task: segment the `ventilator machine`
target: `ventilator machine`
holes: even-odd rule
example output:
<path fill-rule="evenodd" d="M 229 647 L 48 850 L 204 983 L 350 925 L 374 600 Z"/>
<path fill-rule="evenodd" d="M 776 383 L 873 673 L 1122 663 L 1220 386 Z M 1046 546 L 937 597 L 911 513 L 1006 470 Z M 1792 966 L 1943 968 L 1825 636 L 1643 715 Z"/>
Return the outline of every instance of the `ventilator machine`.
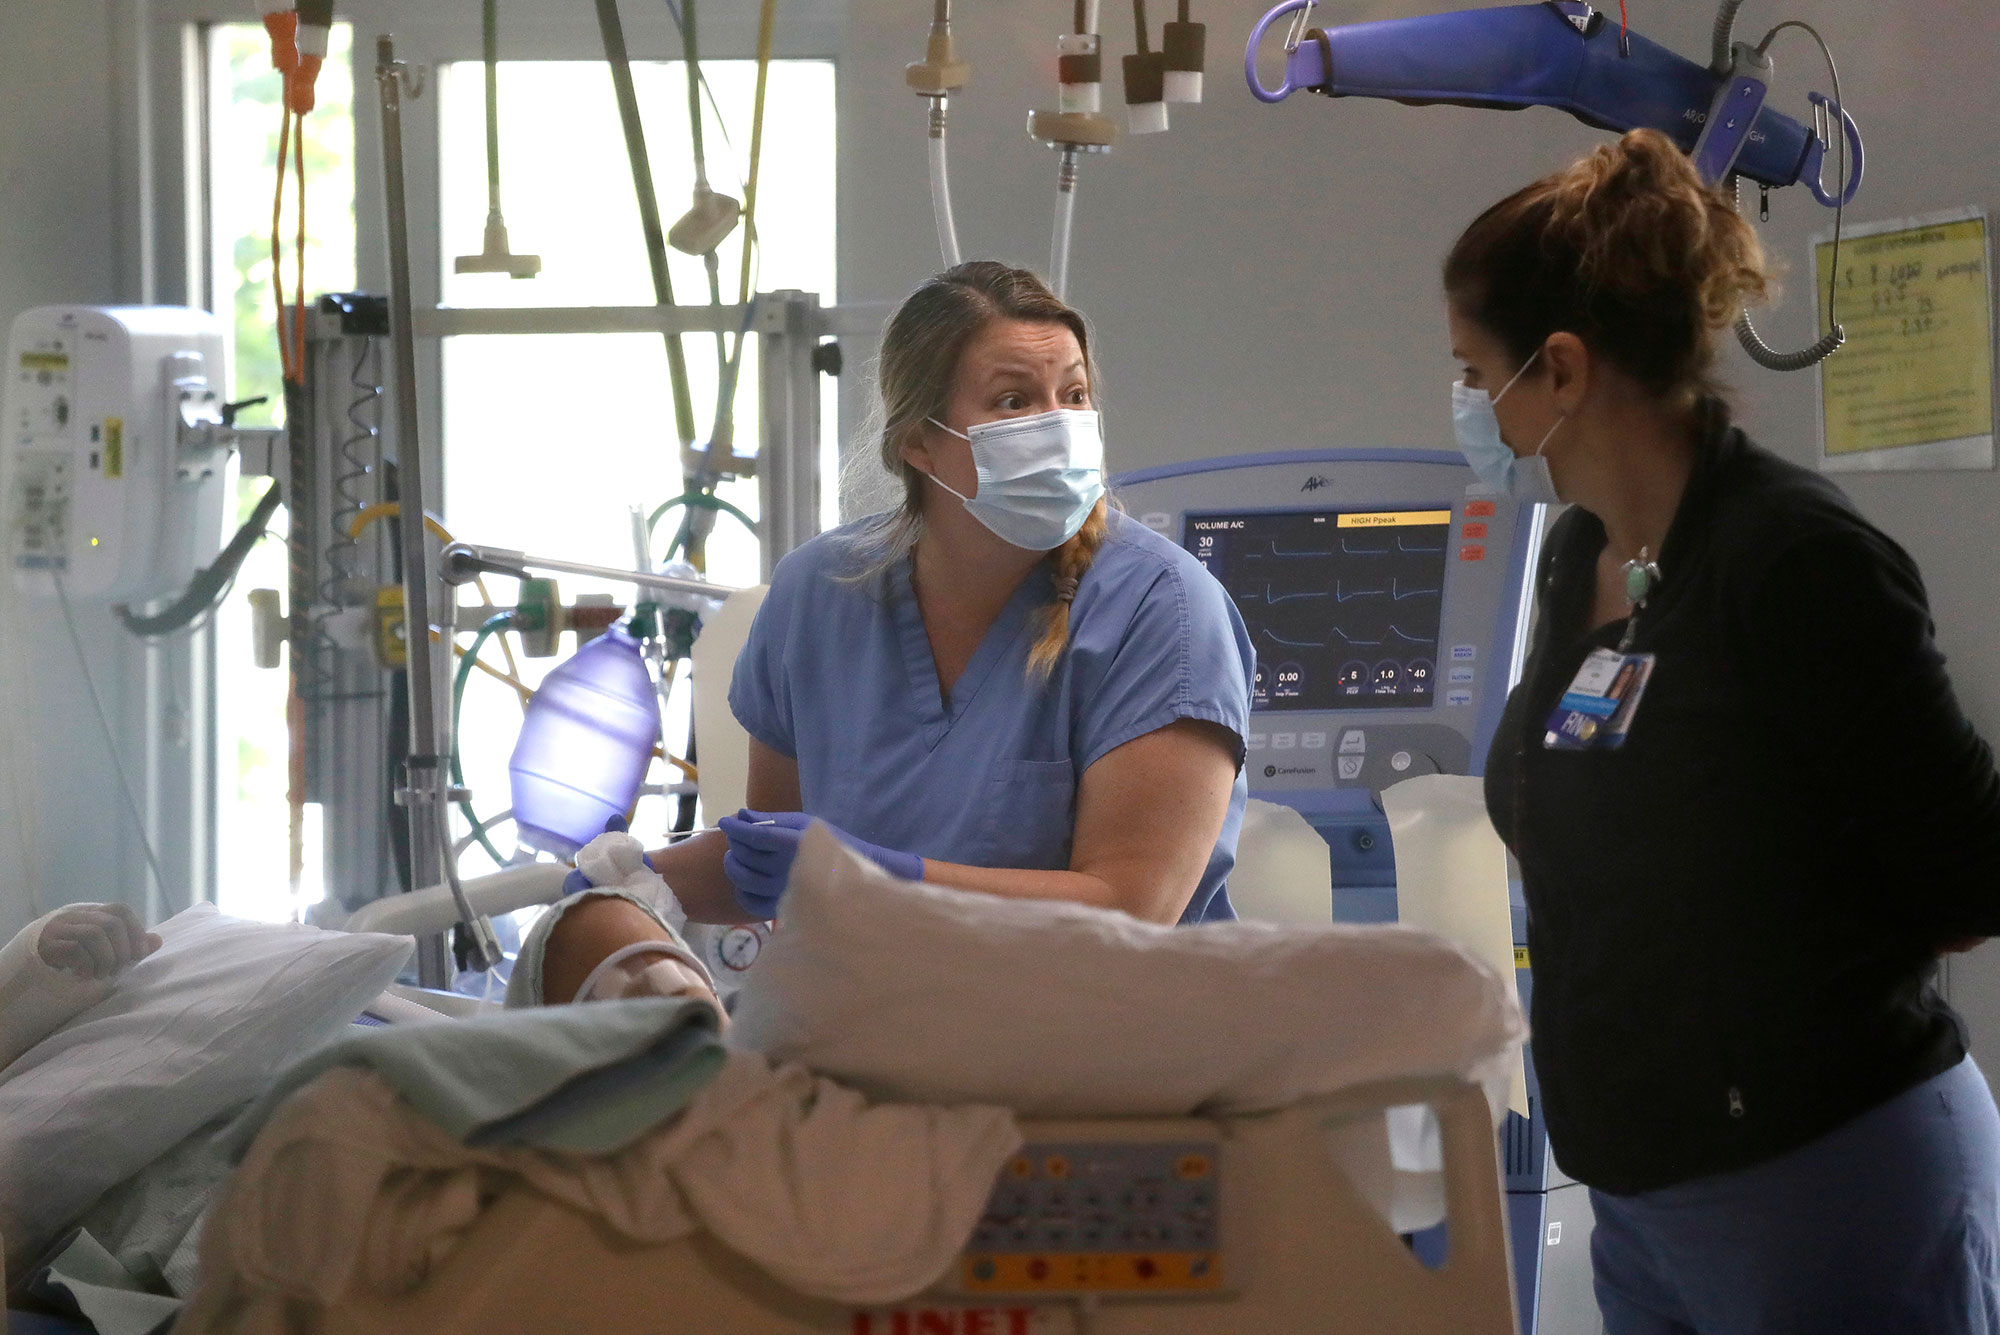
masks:
<path fill-rule="evenodd" d="M 1186 547 L 1223 584 L 1243 617 L 1257 655 L 1247 765 L 1252 796 L 1297 810 L 1328 844 L 1332 881 L 1322 910 L 1340 922 L 1397 922 L 1397 857 L 1378 793 L 1405 779 L 1428 774 L 1479 775 L 1509 691 L 1522 671 L 1545 513 L 1484 486 L 1456 451 L 1339 449 L 1236 456 L 1129 472 L 1113 484 L 1131 515 Z M 1587 1190 L 1564 1176 L 1548 1155 L 1530 1066 L 1528 1118 L 1509 1113 L 1500 1139 L 1520 1330 L 1551 1335 L 1598 1330 L 1587 1255 L 1590 1219 Z M 1530 989 L 1525 910 L 1517 882 L 1511 887 L 1517 978 L 1524 1005 Z M 1419 1255 L 1447 1245 L 1435 1230 L 1412 1238 Z"/>

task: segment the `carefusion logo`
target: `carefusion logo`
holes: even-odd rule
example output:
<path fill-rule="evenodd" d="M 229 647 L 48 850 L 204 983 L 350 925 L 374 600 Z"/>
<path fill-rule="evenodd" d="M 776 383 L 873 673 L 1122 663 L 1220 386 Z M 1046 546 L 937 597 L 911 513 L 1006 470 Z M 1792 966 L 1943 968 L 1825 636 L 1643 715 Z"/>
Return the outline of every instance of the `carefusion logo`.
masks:
<path fill-rule="evenodd" d="M 1267 763 L 1263 770 L 1264 777 L 1269 778 L 1285 777 L 1318 776 L 1321 771 L 1314 765 L 1289 765 L 1281 766 Z"/>

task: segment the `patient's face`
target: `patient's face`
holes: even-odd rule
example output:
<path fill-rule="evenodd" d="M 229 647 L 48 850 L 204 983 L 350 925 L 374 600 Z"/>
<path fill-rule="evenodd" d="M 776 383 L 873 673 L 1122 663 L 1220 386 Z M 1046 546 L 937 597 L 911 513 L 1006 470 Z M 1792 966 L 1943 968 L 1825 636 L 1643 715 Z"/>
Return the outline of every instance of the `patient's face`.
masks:
<path fill-rule="evenodd" d="M 639 956 L 613 967 L 597 985 L 590 1000 L 608 1000 L 641 997 L 673 997 L 703 1000 L 715 1008 L 725 1027 L 729 1019 L 715 994 L 698 972 L 677 958 Z"/>

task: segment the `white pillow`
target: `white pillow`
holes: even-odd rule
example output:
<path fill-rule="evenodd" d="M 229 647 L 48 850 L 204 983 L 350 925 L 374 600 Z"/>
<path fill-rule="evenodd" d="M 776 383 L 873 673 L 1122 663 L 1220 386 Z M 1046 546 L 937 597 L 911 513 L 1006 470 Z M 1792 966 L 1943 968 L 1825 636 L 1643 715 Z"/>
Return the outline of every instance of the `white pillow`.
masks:
<path fill-rule="evenodd" d="M 340 1032 L 400 971 L 414 949 L 409 937 L 336 933 L 305 926 L 252 923 L 223 916 L 211 905 L 199 905 L 158 926 L 163 948 L 122 975 L 108 997 L 29 1050 L 0 1074 L 0 1225 L 8 1266 L 16 1275 L 105 1192 L 136 1174 L 208 1121 L 263 1092 L 286 1064 Z"/>
<path fill-rule="evenodd" d="M 1348 1086 L 1397 1076 L 1451 1074 L 1491 1083 L 1526 1033 L 1512 981 L 1441 937 L 1397 926 L 1294 925 L 1242 922 L 1171 928 L 1076 904 L 1010 899 L 894 879 L 817 825 L 804 838 L 781 909 L 781 925 L 739 994 L 727 1041 L 807 1066 L 884 1100 L 999 1103 L 1033 1115 L 1158 1115 L 1269 1109 Z"/>

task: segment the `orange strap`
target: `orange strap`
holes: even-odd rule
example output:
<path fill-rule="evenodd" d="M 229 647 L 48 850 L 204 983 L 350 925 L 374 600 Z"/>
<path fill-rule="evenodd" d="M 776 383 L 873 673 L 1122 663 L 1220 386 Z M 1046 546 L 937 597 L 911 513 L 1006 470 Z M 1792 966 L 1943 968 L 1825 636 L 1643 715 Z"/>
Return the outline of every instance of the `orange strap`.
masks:
<path fill-rule="evenodd" d="M 289 108 L 281 103 L 281 133 L 278 145 L 276 186 L 273 199 L 271 237 L 272 282 L 276 308 L 278 339 L 282 378 L 288 381 L 294 378 L 290 358 L 290 345 L 285 332 L 285 295 L 282 274 L 282 204 L 288 155 L 290 150 L 292 118 Z"/>
<path fill-rule="evenodd" d="M 297 210 L 295 296 L 292 363 L 294 378 L 302 384 L 305 371 L 305 261 L 307 232 L 306 213 L 306 173 L 304 161 L 304 112 L 295 114 L 296 130 L 294 156 L 297 186 Z"/>

